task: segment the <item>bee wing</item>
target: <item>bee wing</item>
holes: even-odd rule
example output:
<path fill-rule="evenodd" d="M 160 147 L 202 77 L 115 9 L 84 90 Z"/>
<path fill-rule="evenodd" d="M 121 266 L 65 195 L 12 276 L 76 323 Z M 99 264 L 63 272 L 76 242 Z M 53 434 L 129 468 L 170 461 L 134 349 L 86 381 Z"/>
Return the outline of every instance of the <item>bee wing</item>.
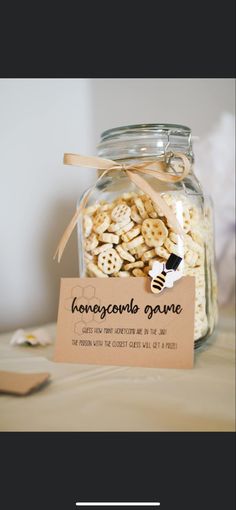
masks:
<path fill-rule="evenodd" d="M 173 283 L 182 277 L 182 273 L 179 271 L 172 271 L 168 273 L 167 272 L 165 283 L 165 287 L 169 288 L 173 287 Z"/>
<path fill-rule="evenodd" d="M 150 272 L 149 270 L 149 275 L 154 278 L 156 276 L 160 273 L 162 272 L 163 268 L 163 264 L 157 261 L 156 260 L 153 264 L 153 266 L 151 270 Z"/>

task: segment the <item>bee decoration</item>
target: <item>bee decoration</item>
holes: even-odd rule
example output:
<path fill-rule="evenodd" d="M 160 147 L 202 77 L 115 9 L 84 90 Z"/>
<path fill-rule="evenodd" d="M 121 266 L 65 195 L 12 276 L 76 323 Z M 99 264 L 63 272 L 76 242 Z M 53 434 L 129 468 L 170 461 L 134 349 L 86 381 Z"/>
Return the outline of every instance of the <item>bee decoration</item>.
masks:
<path fill-rule="evenodd" d="M 181 271 L 175 272 L 182 260 L 182 258 L 172 253 L 166 262 L 167 263 L 161 263 L 157 261 L 154 262 L 152 269 L 148 274 L 152 277 L 151 286 L 151 292 L 159 294 L 165 287 L 169 288 L 173 287 L 173 283 L 179 279 L 180 279 L 182 275 Z"/>

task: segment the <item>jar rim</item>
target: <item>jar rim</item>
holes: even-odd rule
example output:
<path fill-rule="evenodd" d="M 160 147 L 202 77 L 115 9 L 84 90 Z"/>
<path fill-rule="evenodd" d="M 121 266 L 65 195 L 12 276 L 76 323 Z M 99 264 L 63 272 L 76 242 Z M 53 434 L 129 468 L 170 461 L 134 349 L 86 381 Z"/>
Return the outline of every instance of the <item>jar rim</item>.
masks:
<path fill-rule="evenodd" d="M 143 123 L 139 124 L 134 124 L 112 128 L 104 131 L 101 134 L 101 143 L 104 141 L 111 140 L 113 137 L 134 132 L 137 131 L 145 133 L 168 133 L 174 135 L 187 135 L 191 134 L 191 130 L 188 126 L 178 124 L 158 123 Z"/>

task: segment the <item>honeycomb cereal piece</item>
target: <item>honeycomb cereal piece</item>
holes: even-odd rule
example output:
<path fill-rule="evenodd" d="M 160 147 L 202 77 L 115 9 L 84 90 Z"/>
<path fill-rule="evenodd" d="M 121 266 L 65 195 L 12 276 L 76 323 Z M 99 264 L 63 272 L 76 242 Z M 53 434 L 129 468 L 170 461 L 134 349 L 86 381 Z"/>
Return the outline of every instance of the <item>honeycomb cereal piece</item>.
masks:
<path fill-rule="evenodd" d="M 144 202 L 149 199 L 149 195 L 146 194 L 142 192 L 140 192 L 139 197 L 143 202 Z"/>
<path fill-rule="evenodd" d="M 183 259 L 183 255 L 186 250 L 186 242 L 184 245 L 183 241 L 179 235 L 174 232 L 169 232 L 169 236 L 167 242 L 168 243 L 164 243 L 169 251 L 172 250 L 170 253 L 174 253 L 181 256 Z"/>
<path fill-rule="evenodd" d="M 163 211 L 162 210 L 157 203 L 153 202 L 153 207 L 158 216 L 159 217 L 163 217 L 164 215 Z"/>
<path fill-rule="evenodd" d="M 173 209 L 174 207 L 175 209 L 176 201 L 171 194 L 164 193 L 162 196 L 162 197 L 165 201 L 167 205 Z"/>
<path fill-rule="evenodd" d="M 115 233 L 116 231 L 120 229 L 122 224 L 116 223 L 110 223 L 109 227 L 108 227 L 107 231 L 111 233 Z"/>
<path fill-rule="evenodd" d="M 154 257 L 155 257 L 156 254 L 155 249 L 154 249 L 147 251 L 142 255 L 141 260 L 144 262 L 146 262 Z"/>
<path fill-rule="evenodd" d="M 197 305 L 203 305 L 205 302 L 205 288 L 202 286 L 196 286 L 195 293 L 195 297 Z"/>
<path fill-rule="evenodd" d="M 181 208 L 181 215 L 178 210 L 178 205 L 180 201 L 179 200 L 175 202 L 170 206 L 169 204 L 170 209 L 172 209 L 172 210 L 184 232 L 186 233 L 188 232 L 190 228 L 190 224 L 187 220 L 187 212 L 185 215 L 185 211 Z M 167 218 L 165 218 L 165 221 L 169 230 L 172 230 L 172 226 Z"/>
<path fill-rule="evenodd" d="M 137 258 L 141 258 L 142 254 L 149 250 L 149 247 L 145 244 L 144 243 L 140 245 L 135 248 L 129 250 L 131 254 L 136 256 Z"/>
<path fill-rule="evenodd" d="M 110 211 L 108 210 L 112 209 L 113 205 L 112 207 L 112 203 L 107 203 L 105 204 L 100 207 L 100 211 L 103 212 Z"/>
<path fill-rule="evenodd" d="M 84 215 L 83 220 L 83 229 L 85 238 L 89 237 L 90 233 L 91 235 L 93 224 L 93 222 L 90 216 L 88 215 Z"/>
<path fill-rule="evenodd" d="M 197 261 L 196 266 L 204 266 L 205 260 L 205 255 L 203 250 L 202 252 L 200 252 L 198 253 L 198 257 Z"/>
<path fill-rule="evenodd" d="M 109 215 L 105 212 L 100 212 L 98 213 L 97 213 L 93 220 L 93 229 L 96 233 L 101 234 L 106 231 L 110 224 L 110 219 Z"/>
<path fill-rule="evenodd" d="M 183 229 L 185 233 L 189 232 L 189 231 L 191 227 L 190 216 L 189 211 L 185 206 L 182 213 L 183 221 Z"/>
<path fill-rule="evenodd" d="M 196 302 L 196 305 L 195 309 L 197 313 L 200 317 L 203 317 L 204 314 L 206 314 L 206 302 L 204 298 L 201 302 Z"/>
<path fill-rule="evenodd" d="M 161 257 L 166 260 L 169 258 L 170 254 L 164 247 L 158 246 L 156 248 L 155 246 L 155 251 L 156 255 L 160 256 Z"/>
<path fill-rule="evenodd" d="M 178 244 L 180 240 L 180 236 L 174 232 L 169 232 L 169 238 L 173 243 Z"/>
<path fill-rule="evenodd" d="M 120 223 L 111 223 L 108 228 L 108 232 L 115 233 L 124 227 L 128 224 L 130 223 L 129 220 L 130 218 L 127 217 L 127 218 L 124 222 Z"/>
<path fill-rule="evenodd" d="M 196 231 L 196 229 L 192 230 L 190 232 L 191 238 L 192 236 L 193 241 L 200 245 L 203 245 L 203 238 L 201 234 L 199 233 L 201 232 Z"/>
<path fill-rule="evenodd" d="M 159 246 L 163 245 L 164 242 L 167 237 L 168 233 L 168 231 L 164 224 L 162 220 L 158 219 L 151 219 L 149 218 L 145 220 L 144 221 L 142 225 L 142 232 L 146 244 L 151 247 Z"/>
<path fill-rule="evenodd" d="M 90 262 L 87 267 L 89 273 L 96 277 L 108 277 L 108 275 L 101 271 L 99 269 L 95 263 Z"/>
<path fill-rule="evenodd" d="M 99 242 L 97 237 L 95 233 L 93 233 L 86 239 L 85 239 L 84 243 L 85 249 L 86 251 L 90 251 L 94 250 L 97 246 Z"/>
<path fill-rule="evenodd" d="M 185 240 L 186 246 L 192 250 L 192 251 L 196 251 L 198 253 L 203 253 L 203 242 L 201 245 L 193 240 L 191 236 L 187 234 L 185 236 Z"/>
<path fill-rule="evenodd" d="M 157 218 L 157 213 L 154 208 L 153 205 L 153 204 L 150 198 L 148 199 L 144 202 L 144 206 L 149 217 L 153 218 Z"/>
<path fill-rule="evenodd" d="M 138 210 L 138 212 L 142 219 L 144 219 L 148 218 L 148 215 L 146 211 L 143 203 L 140 197 L 138 197 L 134 199 L 134 202 Z"/>
<path fill-rule="evenodd" d="M 159 218 L 157 217 L 162 215 L 159 214 L 158 216 L 158 213 L 154 210 L 153 212 L 149 213 L 149 217 L 154 219 L 157 218 Z M 164 216 L 163 214 L 162 216 Z"/>
<path fill-rule="evenodd" d="M 197 316 L 200 320 L 204 320 L 206 313 L 206 312 L 204 304 L 197 304 L 195 311 L 195 312 Z"/>
<path fill-rule="evenodd" d="M 189 210 L 190 220 L 192 225 L 194 225 L 198 223 L 199 221 L 199 212 L 197 207 L 193 205 L 194 206 L 190 205 Z"/>
<path fill-rule="evenodd" d="M 146 276 L 144 272 L 143 273 L 142 269 L 137 268 L 132 270 L 132 274 L 136 277 L 142 277 Z"/>
<path fill-rule="evenodd" d="M 119 271 L 118 273 L 114 273 L 113 276 L 122 278 L 125 277 L 130 277 L 130 273 L 127 271 Z"/>
<path fill-rule="evenodd" d="M 134 238 L 138 236 L 140 234 L 140 230 L 141 230 L 139 225 L 136 225 L 136 226 L 125 233 L 121 236 L 123 241 L 125 242 L 129 242 L 130 241 Z M 134 223 L 133 224 L 134 226 Z"/>
<path fill-rule="evenodd" d="M 125 203 L 120 203 L 112 210 L 111 215 L 112 220 L 116 223 L 124 222 L 126 219 L 130 217 L 131 211 L 130 207 Z"/>
<path fill-rule="evenodd" d="M 85 252 L 84 257 L 85 261 L 90 262 L 90 261 L 94 261 L 94 257 L 93 254 L 88 253 L 90 252 Z"/>
<path fill-rule="evenodd" d="M 109 249 L 113 248 L 113 244 L 108 243 L 104 243 L 106 244 L 103 244 L 99 246 L 92 251 L 93 255 L 98 255 L 102 252 Z"/>
<path fill-rule="evenodd" d="M 135 259 L 128 251 L 124 250 L 122 246 L 120 245 L 119 244 L 116 248 L 116 250 L 119 254 L 121 258 L 130 262 L 134 262 L 135 260 Z"/>
<path fill-rule="evenodd" d="M 132 220 L 131 222 L 130 222 L 123 226 L 117 231 L 117 235 L 123 235 L 127 232 L 131 231 L 132 227 L 133 229 L 134 223 Z"/>
<path fill-rule="evenodd" d="M 186 269 L 186 274 L 191 275 L 189 276 L 194 276 L 198 277 L 199 276 L 203 276 L 205 279 L 205 274 L 204 267 L 200 267 L 194 268 L 189 267 L 187 268 Z"/>
<path fill-rule="evenodd" d="M 137 247 L 142 244 L 143 244 L 144 240 L 143 236 L 141 235 L 131 240 L 132 241 L 122 243 L 122 247 L 125 249 L 129 250 Z"/>
<path fill-rule="evenodd" d="M 140 261 L 135 261 L 137 262 L 130 263 L 125 265 L 124 268 L 127 271 L 131 269 L 138 268 L 143 268 L 144 266 L 144 262 Z"/>
<path fill-rule="evenodd" d="M 99 204 L 96 204 L 92 205 L 84 209 L 84 214 L 87 215 L 91 216 L 92 215 L 100 208 L 100 205 Z"/>
<path fill-rule="evenodd" d="M 109 233 L 103 233 L 99 235 L 99 241 L 106 243 L 118 244 L 119 242 L 119 236 L 115 234 Z"/>
<path fill-rule="evenodd" d="M 191 250 L 187 250 L 184 257 L 185 263 L 192 267 L 194 267 L 196 264 L 198 258 L 198 254 L 195 252 Z"/>
<path fill-rule="evenodd" d="M 122 194 L 122 198 L 126 201 L 128 201 L 132 199 L 137 196 L 137 193 L 133 192 L 126 192 Z"/>
<path fill-rule="evenodd" d="M 142 219 L 138 212 L 137 206 L 133 205 L 131 207 L 131 218 L 135 223 L 140 224 L 142 223 Z"/>
<path fill-rule="evenodd" d="M 147 267 L 146 265 L 143 269 L 144 274 L 147 275 L 148 275 L 149 271 L 151 270 L 151 266 L 149 264 Z"/>
<path fill-rule="evenodd" d="M 107 250 L 99 254 L 98 259 L 98 266 L 100 270 L 104 273 L 109 275 L 113 273 L 118 272 L 121 268 L 122 264 L 122 260 L 114 248 Z"/>
<path fill-rule="evenodd" d="M 183 251 L 182 247 L 179 246 L 174 243 L 168 238 L 167 238 L 164 243 L 165 248 L 169 251 L 169 255 L 171 253 L 173 253 L 177 255 L 181 256 L 182 251 Z"/>

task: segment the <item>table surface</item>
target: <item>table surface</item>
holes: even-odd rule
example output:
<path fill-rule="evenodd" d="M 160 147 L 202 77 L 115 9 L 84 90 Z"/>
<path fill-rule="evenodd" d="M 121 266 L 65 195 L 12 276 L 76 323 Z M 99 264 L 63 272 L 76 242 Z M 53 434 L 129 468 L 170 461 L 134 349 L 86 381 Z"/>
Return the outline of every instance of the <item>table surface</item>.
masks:
<path fill-rule="evenodd" d="M 7 370 L 25 372 L 51 372 L 51 381 L 40 390 L 24 397 L 0 394 L 0 431 L 231 431 L 235 430 L 235 351 L 234 314 L 232 310 L 225 310 L 221 313 L 217 330 L 207 342 L 195 354 L 194 368 L 190 370 L 137 368 L 56 363 L 52 362 L 54 345 L 44 347 L 10 346 L 11 333 L 0 335 L 0 370 Z M 55 324 L 46 325 L 55 340 Z"/>

